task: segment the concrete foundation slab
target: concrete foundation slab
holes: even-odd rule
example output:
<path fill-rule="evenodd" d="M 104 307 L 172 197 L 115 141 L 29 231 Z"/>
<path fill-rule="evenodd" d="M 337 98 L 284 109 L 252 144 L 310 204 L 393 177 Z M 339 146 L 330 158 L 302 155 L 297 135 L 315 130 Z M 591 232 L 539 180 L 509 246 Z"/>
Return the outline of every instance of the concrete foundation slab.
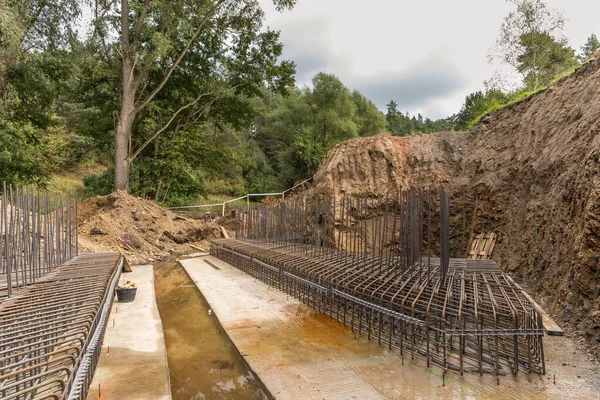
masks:
<path fill-rule="evenodd" d="M 368 339 L 302 304 L 296 300 L 213 257 L 206 257 L 199 259 L 181 260 L 182 265 L 202 292 L 228 335 L 254 371 L 276 399 L 401 399 L 412 398 L 435 399 L 470 399 L 475 398 L 510 399 L 595 399 L 600 388 L 600 372 L 597 363 L 590 361 L 585 353 L 568 338 L 552 337 L 545 341 L 547 375 L 522 374 L 503 376 L 469 374 L 462 376 L 452 373 L 445 374 L 437 367 L 428 368 L 423 360 L 411 360 L 410 354 L 401 355 L 398 350 L 389 351 L 386 346 L 378 346 L 376 338 Z M 215 269 L 203 260 L 208 260 L 220 269 Z"/>
<path fill-rule="evenodd" d="M 101 356 L 88 395 L 89 400 L 105 399 L 171 400 L 165 345 L 162 326 L 155 300 L 153 267 L 149 265 L 132 267 L 133 273 L 123 273 L 121 281 L 133 281 L 138 287 L 135 301 L 130 303 L 120 303 L 115 300 L 112 309 L 104 340 Z"/>

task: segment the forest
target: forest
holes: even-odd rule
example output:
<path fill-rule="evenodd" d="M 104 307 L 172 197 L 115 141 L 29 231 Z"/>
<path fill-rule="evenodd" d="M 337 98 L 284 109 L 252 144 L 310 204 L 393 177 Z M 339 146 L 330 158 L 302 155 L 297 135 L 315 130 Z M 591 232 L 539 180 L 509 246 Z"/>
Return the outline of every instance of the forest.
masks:
<path fill-rule="evenodd" d="M 384 134 L 403 136 L 454 130 L 469 130 L 488 113 L 535 93 L 589 60 L 600 48 L 600 42 L 593 33 L 577 52 L 562 34 L 566 18 L 540 0 L 512 0 L 514 10 L 506 16 L 490 53 L 520 76 L 517 87 L 509 87 L 501 74 L 490 78 L 482 90 L 467 95 L 463 106 L 453 115 L 437 120 L 399 110 L 393 98 L 383 111 L 361 93 L 348 87 L 330 72 L 317 73 L 308 87 L 296 86 L 294 60 L 283 60 L 280 33 L 264 26 L 265 15 L 258 1 L 226 0 L 197 1 L 131 0 L 0 0 L 0 180 L 12 184 L 27 184 L 84 197 L 120 189 L 168 205 L 196 204 L 209 196 L 233 197 L 247 193 L 281 191 L 314 174 L 328 151 L 342 141 L 357 137 Z M 296 0 L 273 0 L 279 11 L 292 13 Z"/>

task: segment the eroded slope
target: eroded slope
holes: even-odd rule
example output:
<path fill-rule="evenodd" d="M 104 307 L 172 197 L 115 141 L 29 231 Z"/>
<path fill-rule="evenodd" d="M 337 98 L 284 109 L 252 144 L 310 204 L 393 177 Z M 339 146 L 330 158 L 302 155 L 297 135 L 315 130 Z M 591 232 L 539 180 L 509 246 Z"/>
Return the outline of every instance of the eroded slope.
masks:
<path fill-rule="evenodd" d="M 600 139 L 600 59 L 585 65 L 547 90 L 487 117 L 471 132 L 452 132 L 403 138 L 384 136 L 357 139 L 340 144 L 331 151 L 315 178 L 314 191 L 359 194 L 376 194 L 395 189 L 443 184 L 452 196 L 453 218 L 452 222 L 453 252 L 456 256 L 464 255 L 468 238 L 472 232 L 493 230 L 500 235 L 493 257 L 501 267 L 523 282 L 558 320 L 587 339 L 592 348 L 599 349 L 600 337 Z"/>

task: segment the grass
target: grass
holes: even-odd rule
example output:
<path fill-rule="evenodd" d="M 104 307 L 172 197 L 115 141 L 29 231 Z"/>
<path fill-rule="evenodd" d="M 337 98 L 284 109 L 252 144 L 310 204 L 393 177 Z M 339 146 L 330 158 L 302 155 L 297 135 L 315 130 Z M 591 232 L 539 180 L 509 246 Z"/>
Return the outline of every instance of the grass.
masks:
<path fill-rule="evenodd" d="M 534 90 L 526 90 L 518 91 L 512 94 L 511 95 L 509 101 L 505 103 L 499 103 L 495 104 L 473 120 L 467 127 L 470 130 L 480 123 L 484 117 L 498 110 L 508 107 L 526 99 L 533 95 L 545 90 L 550 86 L 562 79 L 574 73 L 577 69 L 590 62 L 596 58 L 592 57 L 581 65 L 576 65 L 559 74 L 553 78 L 548 86 L 541 86 Z"/>
<path fill-rule="evenodd" d="M 84 194 L 85 190 L 82 180 L 67 177 L 59 176 L 53 176 L 50 181 L 47 187 L 48 192 L 55 195 L 60 195 L 64 197 L 77 198 L 81 198 Z"/>
<path fill-rule="evenodd" d="M 222 203 L 233 199 L 237 197 L 243 197 L 241 196 L 230 196 L 219 194 L 207 194 L 206 196 L 198 199 L 193 205 L 206 205 L 217 204 L 213 206 L 183 210 L 180 211 L 191 217 L 214 216 L 221 215 L 222 211 Z M 225 212 L 237 209 L 246 209 L 248 206 L 246 199 L 241 199 L 226 204 Z M 251 198 L 249 206 L 254 207 L 260 204 L 261 200 L 266 199 L 263 197 L 261 198 Z"/>
<path fill-rule="evenodd" d="M 549 86 L 541 86 L 535 90 L 527 90 L 519 91 L 511 95 L 509 100 L 505 103 L 497 103 L 493 105 L 477 117 L 467 126 L 467 130 L 470 130 L 480 123 L 483 118 L 492 113 L 501 109 L 503 109 L 524 100 L 533 95 L 547 89 Z"/>
<path fill-rule="evenodd" d="M 230 200 L 236 197 L 242 197 L 240 196 L 236 196 L 234 197 L 225 195 L 217 194 L 209 194 L 204 197 L 200 197 L 193 205 L 198 205 L 219 204 L 217 206 L 203 208 L 203 210 L 210 212 L 220 212 L 222 206 L 219 203 Z M 240 208 L 246 208 L 247 204 L 245 199 L 226 204 L 226 210 L 230 210 Z"/>
<path fill-rule="evenodd" d="M 244 195 L 234 196 L 230 196 L 218 194 L 207 194 L 206 197 L 203 197 L 196 201 L 194 205 L 204 205 L 222 203 L 233 199 L 238 197 L 242 197 Z M 227 209 L 238 208 L 247 208 L 247 200 L 244 198 L 227 204 Z M 259 203 L 267 197 L 251 197 L 250 201 L 250 205 Z M 269 196 L 269 198 L 280 198 L 280 196 Z"/>

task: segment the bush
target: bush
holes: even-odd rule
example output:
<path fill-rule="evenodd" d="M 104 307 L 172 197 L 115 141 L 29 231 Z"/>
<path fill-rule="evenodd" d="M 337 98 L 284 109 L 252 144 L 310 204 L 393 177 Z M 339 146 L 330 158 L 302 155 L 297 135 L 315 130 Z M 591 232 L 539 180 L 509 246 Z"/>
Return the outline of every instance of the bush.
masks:
<path fill-rule="evenodd" d="M 110 194 L 114 189 L 113 174 L 114 176 L 114 168 L 110 168 L 102 174 L 93 174 L 86 176 L 83 180 L 84 185 L 85 189 L 84 194 L 85 197 L 90 197 L 96 195 L 100 195 L 102 196 Z"/>

